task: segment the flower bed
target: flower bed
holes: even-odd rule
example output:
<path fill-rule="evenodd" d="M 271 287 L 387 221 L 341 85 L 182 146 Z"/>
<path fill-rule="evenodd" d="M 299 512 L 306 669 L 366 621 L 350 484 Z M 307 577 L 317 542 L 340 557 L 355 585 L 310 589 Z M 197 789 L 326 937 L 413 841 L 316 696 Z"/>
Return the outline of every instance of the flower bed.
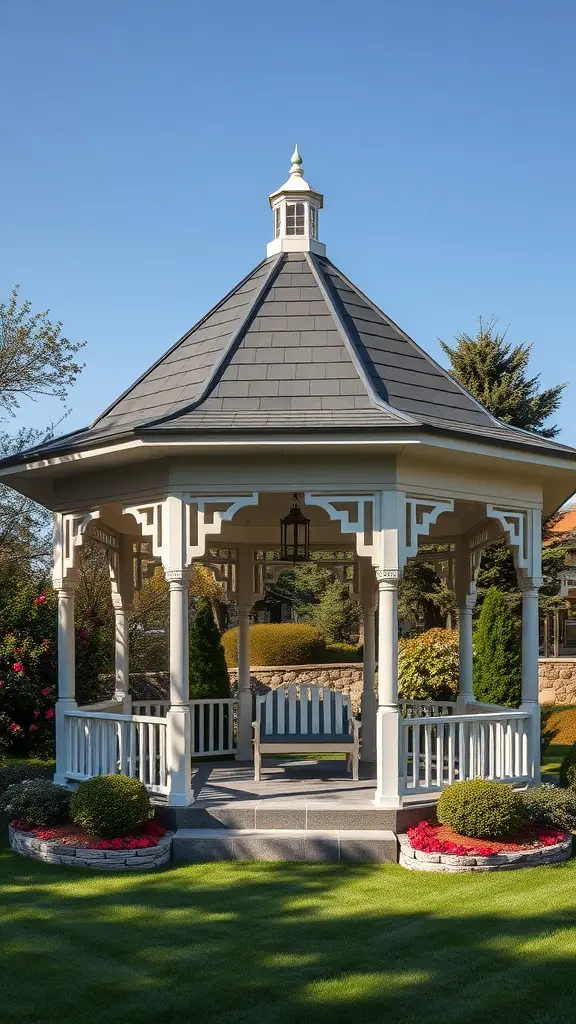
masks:
<path fill-rule="evenodd" d="M 88 868 L 128 870 L 152 869 L 170 861 L 172 833 L 155 821 L 148 821 L 137 834 L 111 839 L 103 839 L 90 835 L 81 829 L 69 824 L 50 827 L 27 828 L 20 821 L 11 821 L 9 828 L 9 842 L 14 851 L 29 857 L 46 862 Z"/>
<path fill-rule="evenodd" d="M 465 872 L 498 870 L 561 862 L 569 858 L 572 846 L 572 836 L 567 832 L 546 826 L 534 824 L 527 825 L 515 836 L 502 840 L 480 840 L 460 835 L 448 827 L 431 821 L 423 821 L 400 837 L 400 863 L 409 869 L 448 872 Z"/>

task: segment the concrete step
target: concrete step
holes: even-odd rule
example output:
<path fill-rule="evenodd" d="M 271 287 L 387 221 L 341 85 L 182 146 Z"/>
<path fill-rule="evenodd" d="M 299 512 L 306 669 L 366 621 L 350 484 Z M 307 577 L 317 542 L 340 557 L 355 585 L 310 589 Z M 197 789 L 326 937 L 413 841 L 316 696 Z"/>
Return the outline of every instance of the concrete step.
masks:
<path fill-rule="evenodd" d="M 172 860 L 178 863 L 233 860 L 364 862 L 398 862 L 398 844 L 396 835 L 392 830 L 346 829 L 231 828 L 179 828 L 172 839 Z"/>
<path fill-rule="evenodd" d="M 166 824 L 173 828 L 194 829 L 255 829 L 262 830 L 277 829 L 329 831 L 354 830 L 396 830 L 397 812 L 372 806 L 331 804 L 327 807 L 303 801 L 297 804 L 287 800 L 237 801 L 207 806 L 197 803 L 185 808 L 162 809 L 158 814 Z"/>

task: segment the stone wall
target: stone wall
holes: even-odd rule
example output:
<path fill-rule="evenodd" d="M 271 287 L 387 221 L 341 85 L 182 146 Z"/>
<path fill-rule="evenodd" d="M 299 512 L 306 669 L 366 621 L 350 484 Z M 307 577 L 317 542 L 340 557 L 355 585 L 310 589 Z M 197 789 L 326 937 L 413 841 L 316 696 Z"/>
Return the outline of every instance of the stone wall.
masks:
<path fill-rule="evenodd" d="M 363 669 L 361 664 L 347 663 L 334 663 L 330 664 L 265 667 L 251 666 L 251 684 L 253 692 L 260 694 L 272 689 L 297 683 L 327 686 L 350 696 L 354 713 L 359 712 L 363 681 Z M 237 683 L 237 669 L 230 669 L 229 674 L 234 690 Z"/>
<path fill-rule="evenodd" d="M 254 693 L 264 693 L 271 689 L 296 683 L 304 683 L 328 686 L 350 696 L 354 713 L 359 712 L 362 689 L 363 668 L 361 663 L 329 663 L 270 667 L 251 666 L 251 687 Z M 168 700 L 169 690 L 169 677 L 167 672 L 130 674 L 130 692 L 137 701 Z M 232 691 L 235 693 L 237 684 L 237 668 L 229 670 Z"/>
<path fill-rule="evenodd" d="M 539 693 L 540 703 L 547 704 L 563 705 L 576 703 L 576 658 L 539 658 Z"/>

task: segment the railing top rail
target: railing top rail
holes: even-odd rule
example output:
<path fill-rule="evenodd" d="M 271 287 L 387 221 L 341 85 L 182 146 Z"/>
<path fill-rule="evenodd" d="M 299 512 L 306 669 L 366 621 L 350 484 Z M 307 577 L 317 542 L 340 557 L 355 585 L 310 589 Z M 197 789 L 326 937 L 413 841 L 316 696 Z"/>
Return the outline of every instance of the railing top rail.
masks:
<path fill-rule="evenodd" d="M 197 699 L 193 698 L 188 701 L 189 704 L 200 704 L 204 705 L 213 704 L 233 704 L 237 703 L 237 698 L 219 698 Z"/>
<path fill-rule="evenodd" d="M 402 704 L 424 706 L 456 706 L 456 701 L 445 700 L 409 699 L 400 698 L 398 703 Z"/>
<path fill-rule="evenodd" d="M 108 721 L 123 721 L 135 723 L 148 723 L 166 725 L 166 719 L 159 716 L 131 715 L 129 714 L 114 714 L 102 712 L 96 712 L 82 711 L 78 709 L 64 711 L 64 717 L 71 717 L 89 719 L 96 719 Z"/>
<path fill-rule="evenodd" d="M 426 716 L 415 718 L 401 718 L 401 722 L 403 726 L 407 727 L 419 724 L 456 723 L 463 722 L 500 721 L 512 719 L 518 720 L 531 718 L 530 712 L 525 712 L 510 710 L 505 713 L 501 712 L 481 714 L 450 715 L 438 716 Z"/>

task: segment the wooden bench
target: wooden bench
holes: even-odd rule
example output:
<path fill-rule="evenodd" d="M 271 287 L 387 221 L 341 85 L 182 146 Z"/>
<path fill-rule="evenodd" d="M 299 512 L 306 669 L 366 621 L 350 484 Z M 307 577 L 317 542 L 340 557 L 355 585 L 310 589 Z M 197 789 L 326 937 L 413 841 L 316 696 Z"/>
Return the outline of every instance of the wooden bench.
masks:
<path fill-rule="evenodd" d="M 257 697 L 254 727 L 254 781 L 260 781 L 262 754 L 325 752 L 346 753 L 354 781 L 358 781 L 359 743 L 360 721 L 352 716 L 350 697 L 326 687 L 297 683 L 287 687 L 280 687 L 263 696 Z"/>

